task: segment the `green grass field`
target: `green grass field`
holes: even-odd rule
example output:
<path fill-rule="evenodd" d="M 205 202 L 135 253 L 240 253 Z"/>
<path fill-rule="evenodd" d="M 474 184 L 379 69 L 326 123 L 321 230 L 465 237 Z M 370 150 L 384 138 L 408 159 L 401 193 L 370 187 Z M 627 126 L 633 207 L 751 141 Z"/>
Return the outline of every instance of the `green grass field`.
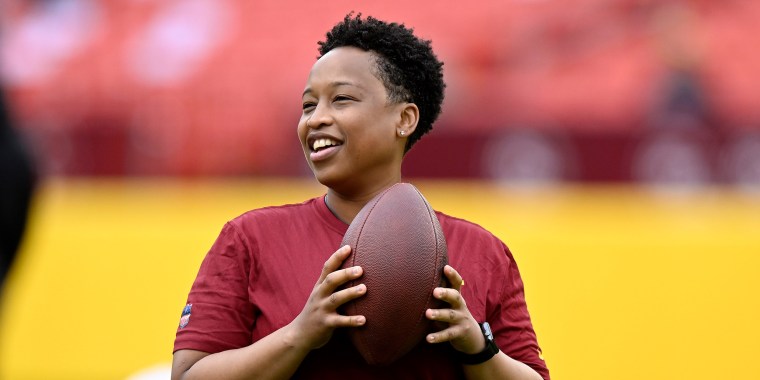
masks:
<path fill-rule="evenodd" d="M 607 186 L 530 189 L 503 188 L 491 183 L 414 181 L 436 209 L 473 221 L 494 232 L 510 246 L 523 273 L 529 309 L 554 380 L 648 379 L 737 379 L 760 378 L 753 363 L 760 351 L 760 194 L 749 195 L 724 187 L 689 192 L 653 193 L 640 188 Z M 188 291 L 200 263 L 224 222 L 250 209 L 267 205 L 298 202 L 324 191 L 312 180 L 253 179 L 220 181 L 122 180 L 50 180 L 39 190 L 23 250 L 5 290 L 0 329 L 0 379 L 123 379 L 146 367 L 170 362 L 175 329 Z"/>

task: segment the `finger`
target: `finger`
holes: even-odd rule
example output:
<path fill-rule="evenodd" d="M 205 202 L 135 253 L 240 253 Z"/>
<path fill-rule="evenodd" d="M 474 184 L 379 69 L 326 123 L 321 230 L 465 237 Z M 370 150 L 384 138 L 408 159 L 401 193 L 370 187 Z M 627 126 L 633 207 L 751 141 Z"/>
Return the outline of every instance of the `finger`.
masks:
<path fill-rule="evenodd" d="M 434 288 L 434 297 L 448 303 L 455 309 L 459 309 L 465 305 L 464 300 L 458 290 L 450 288 L 439 288 Z"/>
<path fill-rule="evenodd" d="M 464 283 L 462 276 L 450 265 L 446 265 L 444 268 L 444 273 L 452 286 L 453 289 L 460 291 Z"/>
<path fill-rule="evenodd" d="M 338 328 L 339 327 L 352 327 L 361 326 L 366 323 L 366 318 L 361 315 L 349 316 L 345 316 L 336 314 L 329 317 L 326 322 L 330 327 Z"/>
<path fill-rule="evenodd" d="M 351 247 L 348 245 L 344 245 L 331 255 L 325 263 L 322 270 L 321 274 L 317 282 L 318 285 L 323 282 L 327 275 L 335 271 L 340 267 L 343 262 L 349 255 L 351 251 Z"/>
<path fill-rule="evenodd" d="M 436 321 L 446 322 L 450 324 L 458 322 L 462 319 L 462 314 L 459 312 L 452 309 L 427 309 L 426 312 L 426 317 L 431 320 Z"/>
<path fill-rule="evenodd" d="M 484 344 L 484 338 L 475 320 L 459 321 L 458 323 L 449 325 L 448 327 L 437 332 L 426 335 L 426 342 L 433 343 L 450 342 L 456 350 L 463 352 L 477 352 L 481 351 Z"/>
<path fill-rule="evenodd" d="M 426 340 L 430 343 L 439 343 L 451 341 L 457 338 L 458 336 L 454 327 L 449 328 L 445 329 L 436 333 L 431 333 L 426 336 Z"/>
<path fill-rule="evenodd" d="M 322 283 L 318 285 L 320 294 L 325 297 L 336 291 L 335 290 L 347 282 L 362 276 L 363 271 L 362 267 L 357 266 L 346 268 L 331 273 L 327 275 Z"/>
<path fill-rule="evenodd" d="M 366 285 L 362 284 L 356 286 L 338 291 L 333 293 L 327 298 L 325 302 L 329 305 L 329 309 L 334 310 L 346 303 L 362 296 L 366 293 Z"/>

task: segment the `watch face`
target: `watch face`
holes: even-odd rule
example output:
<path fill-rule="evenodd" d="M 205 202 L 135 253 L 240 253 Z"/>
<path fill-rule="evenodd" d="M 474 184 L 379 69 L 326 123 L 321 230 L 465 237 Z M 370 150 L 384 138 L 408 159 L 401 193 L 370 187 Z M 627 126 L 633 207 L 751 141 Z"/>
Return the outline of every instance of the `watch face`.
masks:
<path fill-rule="evenodd" d="M 484 335 L 487 340 L 492 341 L 493 341 L 493 334 L 491 330 L 489 322 L 485 322 L 481 324 L 481 328 Z"/>

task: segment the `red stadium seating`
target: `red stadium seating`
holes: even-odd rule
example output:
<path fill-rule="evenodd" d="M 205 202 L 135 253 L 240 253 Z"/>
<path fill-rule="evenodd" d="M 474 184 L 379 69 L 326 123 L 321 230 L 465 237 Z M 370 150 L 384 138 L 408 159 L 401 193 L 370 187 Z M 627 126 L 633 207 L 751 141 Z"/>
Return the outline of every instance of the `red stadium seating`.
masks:
<path fill-rule="evenodd" d="M 486 177 L 494 175 L 478 142 L 498 138 L 513 131 L 532 131 L 554 141 L 563 140 L 562 156 L 572 150 L 575 166 L 560 177 L 578 180 L 633 180 L 628 152 L 654 128 L 668 128 L 666 103 L 685 88 L 669 86 L 676 73 L 688 73 L 686 89 L 705 101 L 696 105 L 700 127 L 719 137 L 760 129 L 760 52 L 751 47 L 760 31 L 760 2 L 722 2 L 700 1 L 673 2 L 582 0 L 555 2 L 508 2 L 492 0 L 464 4 L 433 1 L 393 1 L 357 6 L 346 0 L 321 4 L 292 0 L 274 1 L 210 0 L 139 2 L 121 0 L 105 2 L 85 1 L 14 2 L 5 6 L 0 50 L 2 77 L 11 98 L 19 126 L 32 140 L 47 172 L 66 175 L 300 175 L 306 171 L 294 133 L 299 114 L 299 94 L 325 31 L 351 9 L 413 26 L 422 37 L 429 38 L 444 62 L 448 88 L 445 106 L 435 134 L 423 141 L 431 155 L 453 140 L 474 142 L 460 149 L 473 155 L 475 163 L 465 165 L 418 158 L 408 165 L 412 175 Z M 621 158 L 613 165 L 597 158 L 605 144 Z"/>

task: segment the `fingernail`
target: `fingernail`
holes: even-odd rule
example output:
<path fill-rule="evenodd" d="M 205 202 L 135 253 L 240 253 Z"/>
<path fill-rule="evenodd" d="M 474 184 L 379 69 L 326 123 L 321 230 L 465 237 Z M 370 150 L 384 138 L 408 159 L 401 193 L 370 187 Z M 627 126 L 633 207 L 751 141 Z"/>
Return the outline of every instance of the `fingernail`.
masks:
<path fill-rule="evenodd" d="M 357 266 L 356 266 L 352 268 L 352 274 L 354 275 L 358 275 L 360 273 L 361 269 L 361 267 Z"/>
<path fill-rule="evenodd" d="M 366 323 L 366 318 L 363 316 L 360 316 L 356 317 L 356 322 L 360 325 L 362 325 Z"/>
<path fill-rule="evenodd" d="M 364 293 L 365 289 L 366 291 L 366 286 L 363 284 L 359 284 L 361 285 L 358 285 L 356 290 L 358 294 Z"/>
<path fill-rule="evenodd" d="M 428 341 L 432 343 L 433 342 L 435 341 L 435 337 L 433 335 L 429 335 L 427 338 Z"/>
<path fill-rule="evenodd" d="M 342 252 L 348 252 L 346 251 L 350 250 L 350 245 L 345 245 L 342 247 L 340 248 L 344 251 Z"/>

